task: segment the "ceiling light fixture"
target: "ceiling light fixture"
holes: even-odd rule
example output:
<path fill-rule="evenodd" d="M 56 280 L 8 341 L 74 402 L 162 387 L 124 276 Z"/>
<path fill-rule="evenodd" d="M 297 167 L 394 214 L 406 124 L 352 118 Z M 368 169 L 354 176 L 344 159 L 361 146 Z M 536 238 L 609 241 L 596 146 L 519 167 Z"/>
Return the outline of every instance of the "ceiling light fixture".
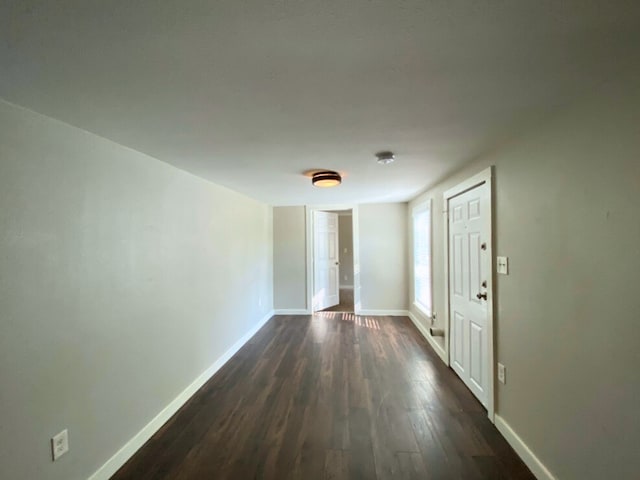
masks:
<path fill-rule="evenodd" d="M 341 184 L 342 178 L 337 172 L 333 171 L 322 171 L 312 174 L 312 183 L 314 186 L 324 188 L 337 186 Z"/>
<path fill-rule="evenodd" d="M 382 151 L 375 154 L 377 158 L 377 161 L 379 164 L 386 165 L 391 163 L 394 162 L 395 158 L 394 154 L 390 151 Z"/>

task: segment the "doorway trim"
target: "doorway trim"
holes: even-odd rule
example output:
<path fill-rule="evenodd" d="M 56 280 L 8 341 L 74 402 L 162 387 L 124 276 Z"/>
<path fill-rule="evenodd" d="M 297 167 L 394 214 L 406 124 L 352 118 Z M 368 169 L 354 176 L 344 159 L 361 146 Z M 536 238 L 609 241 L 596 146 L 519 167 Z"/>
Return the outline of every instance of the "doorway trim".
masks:
<path fill-rule="evenodd" d="M 495 380 L 496 376 L 494 330 L 495 295 L 494 293 L 495 269 L 493 252 L 494 248 L 494 200 L 493 179 L 494 167 L 490 166 L 477 174 L 465 180 L 444 192 L 443 195 L 444 255 L 445 320 L 446 350 L 447 365 L 450 365 L 451 339 L 450 335 L 451 327 L 450 311 L 449 262 L 449 200 L 484 183 L 489 187 L 489 197 L 490 207 L 488 212 L 489 218 L 489 239 L 487 240 L 490 271 L 487 290 L 487 323 L 488 363 L 490 367 L 488 382 L 487 409 L 488 418 L 494 424 L 495 410 Z"/>
<path fill-rule="evenodd" d="M 359 314 L 361 309 L 360 288 L 359 236 L 358 219 L 358 206 L 350 204 L 343 204 L 339 205 L 305 205 L 306 223 L 306 309 L 308 314 L 313 314 L 313 291 L 314 273 L 313 250 L 313 240 L 315 232 L 313 211 L 345 211 L 350 210 L 352 214 L 353 252 L 354 310 L 354 314 Z"/>

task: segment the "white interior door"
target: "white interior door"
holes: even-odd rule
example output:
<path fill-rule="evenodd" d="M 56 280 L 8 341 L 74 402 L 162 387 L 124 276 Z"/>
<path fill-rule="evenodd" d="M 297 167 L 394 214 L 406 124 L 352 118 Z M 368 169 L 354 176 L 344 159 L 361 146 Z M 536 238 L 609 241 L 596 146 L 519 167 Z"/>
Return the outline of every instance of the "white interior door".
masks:
<path fill-rule="evenodd" d="M 313 302 L 313 311 L 321 310 L 339 304 L 339 256 L 338 233 L 338 214 L 320 211 L 314 211 L 314 279 Z"/>
<path fill-rule="evenodd" d="M 451 366 L 483 405 L 487 407 L 490 368 L 488 350 L 489 345 L 487 330 L 489 309 L 488 308 L 487 287 L 491 273 L 491 265 L 487 243 L 490 238 L 490 190 L 487 184 L 482 184 L 449 200 L 449 264 L 450 340 Z"/>

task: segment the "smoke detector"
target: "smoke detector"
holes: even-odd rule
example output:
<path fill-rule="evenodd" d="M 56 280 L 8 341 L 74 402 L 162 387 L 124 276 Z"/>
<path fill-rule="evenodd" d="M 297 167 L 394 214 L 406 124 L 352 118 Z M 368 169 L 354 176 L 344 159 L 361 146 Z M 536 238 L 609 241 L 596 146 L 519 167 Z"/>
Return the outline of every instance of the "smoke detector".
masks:
<path fill-rule="evenodd" d="M 394 154 L 390 151 L 382 151 L 375 154 L 377 159 L 377 162 L 382 165 L 386 165 L 391 163 L 394 162 L 395 158 Z"/>

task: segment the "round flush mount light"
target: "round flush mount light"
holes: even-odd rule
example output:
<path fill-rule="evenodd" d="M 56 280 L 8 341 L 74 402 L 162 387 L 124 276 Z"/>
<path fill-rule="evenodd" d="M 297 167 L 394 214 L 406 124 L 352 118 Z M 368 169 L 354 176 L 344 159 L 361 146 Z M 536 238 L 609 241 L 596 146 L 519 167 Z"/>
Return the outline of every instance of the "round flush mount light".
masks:
<path fill-rule="evenodd" d="M 312 184 L 317 187 L 325 188 L 332 187 L 340 185 L 342 180 L 341 175 L 334 171 L 321 171 L 313 174 L 312 177 Z"/>
<path fill-rule="evenodd" d="M 378 164 L 386 165 L 391 163 L 394 162 L 395 158 L 394 154 L 390 151 L 382 151 L 375 154 L 377 159 Z"/>

